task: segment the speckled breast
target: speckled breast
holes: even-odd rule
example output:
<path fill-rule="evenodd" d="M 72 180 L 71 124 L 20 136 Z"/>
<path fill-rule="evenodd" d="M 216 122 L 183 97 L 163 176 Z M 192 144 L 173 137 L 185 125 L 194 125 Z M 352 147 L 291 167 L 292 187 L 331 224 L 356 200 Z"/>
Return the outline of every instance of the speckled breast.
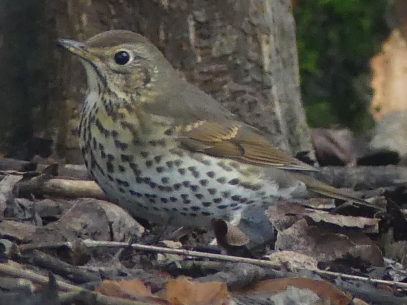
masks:
<path fill-rule="evenodd" d="M 98 183 L 110 199 L 129 211 L 132 215 L 147 219 L 155 223 L 204 227 L 209 226 L 212 218 L 222 218 L 238 224 L 242 211 L 250 204 L 260 204 L 278 196 L 278 186 L 264 181 L 262 168 L 237 162 L 233 160 L 217 158 L 203 154 L 189 151 L 179 145 L 177 130 L 164 118 L 150 115 L 147 121 L 139 120 L 144 114 L 135 115 L 130 109 L 123 109 L 112 116 L 107 109 L 89 105 L 85 109 L 80 128 L 81 147 L 89 173 Z"/>

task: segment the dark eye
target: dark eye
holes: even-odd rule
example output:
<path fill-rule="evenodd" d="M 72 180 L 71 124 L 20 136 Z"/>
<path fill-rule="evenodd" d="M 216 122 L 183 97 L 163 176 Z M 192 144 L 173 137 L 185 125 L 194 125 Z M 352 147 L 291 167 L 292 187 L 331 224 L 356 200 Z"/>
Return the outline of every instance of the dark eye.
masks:
<path fill-rule="evenodd" d="M 123 65 L 127 64 L 130 60 L 130 54 L 126 51 L 120 51 L 116 53 L 114 57 L 115 62 L 119 65 Z"/>

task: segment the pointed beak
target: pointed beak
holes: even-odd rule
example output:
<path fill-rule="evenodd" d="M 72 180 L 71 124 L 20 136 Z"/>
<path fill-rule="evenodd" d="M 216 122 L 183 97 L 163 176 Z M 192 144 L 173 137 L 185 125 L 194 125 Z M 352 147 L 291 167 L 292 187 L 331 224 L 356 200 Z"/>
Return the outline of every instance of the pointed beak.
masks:
<path fill-rule="evenodd" d="M 71 53 L 79 57 L 84 60 L 94 62 L 100 60 L 96 56 L 91 53 L 83 43 L 74 40 L 66 39 L 58 39 L 57 41 L 58 45 L 62 47 Z"/>

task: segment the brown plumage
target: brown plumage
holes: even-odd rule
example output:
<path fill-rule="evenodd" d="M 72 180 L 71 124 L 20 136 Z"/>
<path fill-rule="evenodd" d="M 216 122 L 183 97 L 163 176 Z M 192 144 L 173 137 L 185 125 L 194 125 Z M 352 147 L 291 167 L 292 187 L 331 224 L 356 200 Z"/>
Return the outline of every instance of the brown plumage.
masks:
<path fill-rule="evenodd" d="M 135 215 L 157 222 L 171 222 L 176 225 L 209 226 L 211 218 L 223 218 L 238 223 L 243 210 L 249 205 L 271 203 L 277 198 L 306 193 L 306 189 L 323 195 L 346 200 L 350 199 L 362 204 L 366 202 L 300 173 L 316 170 L 310 166 L 301 162 L 275 147 L 254 128 L 240 121 L 229 111 L 207 94 L 182 79 L 157 48 L 142 36 L 128 31 L 110 31 L 98 35 L 83 43 L 70 40 L 60 40 L 60 44 L 81 59 L 86 69 L 89 87 L 80 128 L 82 150 L 89 172 L 111 199 Z"/>

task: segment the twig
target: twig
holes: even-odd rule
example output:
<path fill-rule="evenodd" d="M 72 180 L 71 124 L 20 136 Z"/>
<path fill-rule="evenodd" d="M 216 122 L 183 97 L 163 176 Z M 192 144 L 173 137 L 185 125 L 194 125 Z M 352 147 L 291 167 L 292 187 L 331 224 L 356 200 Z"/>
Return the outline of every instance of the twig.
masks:
<path fill-rule="evenodd" d="M 181 249 L 174 249 L 155 246 L 145 245 L 135 243 L 130 245 L 124 242 L 95 241 L 91 240 L 82 240 L 85 247 L 92 248 L 104 247 L 107 248 L 130 248 L 137 250 L 181 255 L 206 259 L 212 259 L 221 261 L 245 263 L 253 264 L 258 266 L 276 268 L 281 267 L 278 264 L 264 260 L 238 257 L 219 254 L 208 253 Z M 351 280 L 356 280 L 369 283 L 389 285 L 399 288 L 407 289 L 407 283 L 396 282 L 359 276 L 344 274 L 330 271 L 320 270 L 307 270 L 316 274 Z M 32 245 L 28 244 L 20 246 L 20 251 L 24 251 L 33 249 L 56 248 L 64 246 L 72 248 L 74 243 L 68 242 L 65 243 L 53 244 Z"/>
<path fill-rule="evenodd" d="M 61 299 L 66 300 L 75 299 L 81 293 L 88 296 L 91 295 L 95 301 L 95 304 L 102 305 L 151 305 L 151 302 L 145 302 L 130 300 L 114 297 L 107 296 L 79 287 L 63 282 L 57 280 L 57 284 L 59 289 L 68 292 L 61 294 Z M 16 278 L 23 278 L 39 284 L 46 285 L 50 278 L 40 275 L 28 270 L 18 269 L 8 265 L 0 264 L 0 274 L 5 274 L 9 276 Z"/>
<path fill-rule="evenodd" d="M 89 197 L 103 200 L 107 200 L 107 197 L 97 184 L 93 181 L 85 180 L 73 180 L 57 178 L 47 179 L 43 180 L 41 175 L 37 177 L 34 177 L 28 180 L 20 181 L 17 185 L 20 193 L 30 193 L 51 195 L 54 196 L 72 198 L 85 197 Z"/>

